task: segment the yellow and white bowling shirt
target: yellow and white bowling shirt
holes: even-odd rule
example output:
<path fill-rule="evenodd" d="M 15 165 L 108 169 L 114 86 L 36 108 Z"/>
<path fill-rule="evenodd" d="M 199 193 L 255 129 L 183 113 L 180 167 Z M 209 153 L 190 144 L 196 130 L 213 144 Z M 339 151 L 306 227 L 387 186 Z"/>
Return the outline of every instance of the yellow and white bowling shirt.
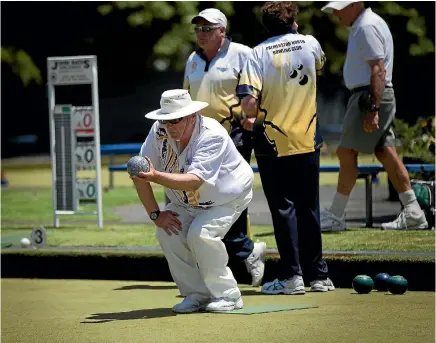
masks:
<path fill-rule="evenodd" d="M 226 204 L 251 191 L 254 178 L 252 168 L 243 158 L 236 148 L 227 132 L 216 120 L 198 115 L 194 131 L 187 147 L 181 153 L 177 147 L 176 142 L 168 136 L 164 125 L 156 121 L 152 127 L 140 151 L 141 156 L 148 156 L 156 170 L 169 173 L 188 173 L 195 174 L 205 182 L 197 191 L 188 191 L 165 189 L 166 194 L 171 202 L 189 208 L 203 209 Z"/>
<path fill-rule="evenodd" d="M 231 42 L 227 36 L 223 45 L 215 56 L 209 63 L 200 49 L 192 53 L 188 59 L 185 68 L 183 88 L 188 90 L 191 96 L 192 100 L 209 102 L 209 106 L 201 110 L 201 114 L 207 117 L 213 118 L 223 125 L 227 132 L 230 132 L 231 122 L 234 118 L 240 119 L 242 111 L 240 105 L 240 101 L 236 94 L 236 88 L 238 84 L 240 74 L 245 62 L 251 53 L 252 49 L 242 44 Z"/>
<path fill-rule="evenodd" d="M 257 99 L 259 104 L 257 119 L 254 126 L 254 147 L 256 155 L 275 155 L 279 157 L 284 156 L 313 152 L 320 140 L 317 131 L 316 96 L 316 85 L 317 71 L 321 71 L 325 62 L 325 56 L 318 42 L 313 36 L 290 33 L 270 38 L 255 47 L 242 72 L 237 90 L 238 96 L 242 98 L 247 95 L 251 95 Z"/>

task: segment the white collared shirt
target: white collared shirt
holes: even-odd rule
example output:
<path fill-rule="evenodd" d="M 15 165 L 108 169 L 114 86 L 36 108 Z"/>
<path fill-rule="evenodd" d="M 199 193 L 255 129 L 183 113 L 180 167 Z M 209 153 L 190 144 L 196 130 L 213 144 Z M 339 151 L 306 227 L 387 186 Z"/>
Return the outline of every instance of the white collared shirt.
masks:
<path fill-rule="evenodd" d="M 140 155 L 149 157 L 155 169 L 162 172 L 173 173 L 188 173 L 196 175 L 204 181 L 203 185 L 195 192 L 166 189 L 166 194 L 171 202 L 189 208 L 205 208 L 223 205 L 236 199 L 252 188 L 254 177 L 251 167 L 238 152 L 226 130 L 214 119 L 198 115 L 194 131 L 186 148 L 180 153 L 174 140 L 168 136 L 164 126 L 157 121 L 153 125 L 140 151 Z"/>
<path fill-rule="evenodd" d="M 245 62 L 251 53 L 252 49 L 247 46 L 237 43 L 231 42 L 229 38 L 226 38 L 224 43 L 214 58 L 209 63 L 202 57 L 200 51 L 192 53 L 186 62 L 183 86 L 183 88 L 188 90 L 193 100 L 209 102 L 209 106 L 200 111 L 204 116 L 216 119 L 230 132 L 230 122 L 236 117 L 240 116 L 242 112 L 239 99 L 236 95 L 236 89 L 239 79 L 239 75 L 243 67 Z"/>
<path fill-rule="evenodd" d="M 368 61 L 370 60 L 383 59 L 386 72 L 386 86 L 392 86 L 392 75 L 394 55 L 393 39 L 389 28 L 385 21 L 371 10 L 371 8 L 366 8 L 353 24 L 349 36 L 346 58 L 343 70 L 345 84 L 348 89 L 352 89 L 362 86 L 370 85 L 371 71 Z"/>

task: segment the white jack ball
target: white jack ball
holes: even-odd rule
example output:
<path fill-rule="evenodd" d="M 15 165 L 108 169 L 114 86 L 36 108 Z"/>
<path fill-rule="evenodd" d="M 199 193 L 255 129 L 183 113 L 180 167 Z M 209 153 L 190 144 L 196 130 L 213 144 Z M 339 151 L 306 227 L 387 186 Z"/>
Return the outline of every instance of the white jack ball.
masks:
<path fill-rule="evenodd" d="M 22 248 L 26 248 L 30 246 L 31 244 L 30 240 L 27 238 L 23 238 L 20 240 L 20 244 Z"/>

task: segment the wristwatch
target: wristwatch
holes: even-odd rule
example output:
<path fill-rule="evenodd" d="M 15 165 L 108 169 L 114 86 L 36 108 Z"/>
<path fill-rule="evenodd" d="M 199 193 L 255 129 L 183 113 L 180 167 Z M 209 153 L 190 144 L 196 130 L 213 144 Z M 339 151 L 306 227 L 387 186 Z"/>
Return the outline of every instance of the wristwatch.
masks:
<path fill-rule="evenodd" d="M 161 211 L 159 210 L 155 211 L 150 213 L 150 219 L 154 221 L 158 218 Z"/>
<path fill-rule="evenodd" d="M 369 107 L 369 112 L 379 112 L 380 108 L 381 107 L 376 106 L 375 104 L 371 104 L 370 109 Z"/>

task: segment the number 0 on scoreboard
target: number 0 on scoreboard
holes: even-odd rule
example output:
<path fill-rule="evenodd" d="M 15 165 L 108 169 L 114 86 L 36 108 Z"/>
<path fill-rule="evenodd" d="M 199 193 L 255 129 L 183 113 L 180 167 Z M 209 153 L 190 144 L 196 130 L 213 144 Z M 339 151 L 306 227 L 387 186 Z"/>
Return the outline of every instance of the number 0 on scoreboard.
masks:
<path fill-rule="evenodd" d="M 82 179 L 77 181 L 79 197 L 79 200 L 84 201 L 95 201 L 96 197 L 96 181 L 93 179 Z"/>
<path fill-rule="evenodd" d="M 94 131 L 94 114 L 93 110 L 89 109 L 83 109 L 79 108 L 74 111 L 73 115 L 74 117 L 74 121 L 73 125 L 76 137 L 94 137 L 95 132 Z"/>

